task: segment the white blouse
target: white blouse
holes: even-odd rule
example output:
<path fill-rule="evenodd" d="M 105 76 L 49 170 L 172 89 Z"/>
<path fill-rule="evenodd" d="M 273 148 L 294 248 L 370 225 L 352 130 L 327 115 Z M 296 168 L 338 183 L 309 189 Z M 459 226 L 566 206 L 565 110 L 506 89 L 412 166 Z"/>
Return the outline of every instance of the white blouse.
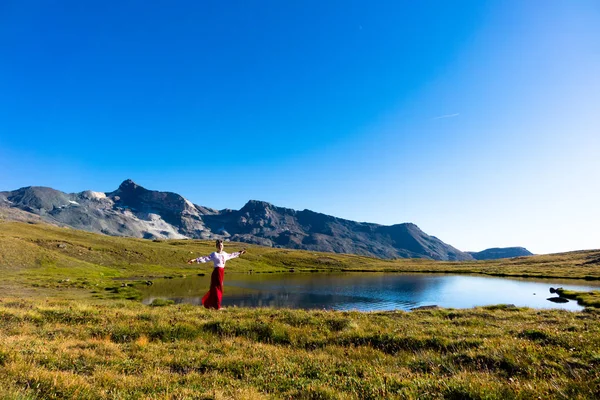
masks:
<path fill-rule="evenodd" d="M 223 251 L 219 253 L 215 252 L 211 253 L 209 256 L 199 257 L 193 260 L 199 263 L 205 263 L 211 261 L 214 263 L 214 268 L 225 268 L 225 262 L 230 259 L 235 258 L 240 256 L 241 252 L 236 252 L 229 254 Z"/>

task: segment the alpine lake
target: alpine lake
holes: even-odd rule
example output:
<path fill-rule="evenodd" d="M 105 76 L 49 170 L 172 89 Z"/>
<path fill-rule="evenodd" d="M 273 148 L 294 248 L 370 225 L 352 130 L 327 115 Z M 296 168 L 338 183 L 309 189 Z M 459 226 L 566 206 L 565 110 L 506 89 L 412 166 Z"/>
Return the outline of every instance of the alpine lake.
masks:
<path fill-rule="evenodd" d="M 569 279 L 526 279 L 497 277 L 482 275 L 379 273 L 366 272 L 322 273 L 277 273 L 273 274 L 259 273 L 230 273 L 226 270 L 224 282 L 223 307 L 262 307 L 308 309 L 374 311 L 411 310 L 419 307 L 436 306 L 447 308 L 467 308 L 503 304 L 542 309 L 554 308 L 578 311 L 583 309 L 576 301 L 564 299 L 557 301 L 558 295 L 550 293 L 550 287 L 581 291 L 600 290 L 600 281 L 592 281 Z M 149 305 L 156 299 L 172 300 L 176 303 L 187 303 L 201 305 L 201 299 L 210 286 L 210 271 L 204 274 L 180 278 L 154 280 L 151 285 L 144 289 L 142 302 Z"/>

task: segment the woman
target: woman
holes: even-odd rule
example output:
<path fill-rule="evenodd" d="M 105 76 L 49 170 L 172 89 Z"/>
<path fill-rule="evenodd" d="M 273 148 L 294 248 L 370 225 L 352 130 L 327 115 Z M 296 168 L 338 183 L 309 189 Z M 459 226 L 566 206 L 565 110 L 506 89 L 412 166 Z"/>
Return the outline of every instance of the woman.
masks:
<path fill-rule="evenodd" d="M 229 254 L 223 251 L 223 240 L 217 238 L 216 243 L 217 251 L 212 253 L 208 256 L 200 257 L 190 260 L 186 263 L 191 264 L 194 262 L 199 263 L 205 263 L 209 261 L 213 261 L 214 267 L 211 277 L 211 282 L 209 291 L 204 296 L 202 299 L 202 303 L 205 308 L 209 308 L 220 309 L 222 299 L 225 262 L 230 259 L 238 257 L 247 251 L 243 250 Z"/>

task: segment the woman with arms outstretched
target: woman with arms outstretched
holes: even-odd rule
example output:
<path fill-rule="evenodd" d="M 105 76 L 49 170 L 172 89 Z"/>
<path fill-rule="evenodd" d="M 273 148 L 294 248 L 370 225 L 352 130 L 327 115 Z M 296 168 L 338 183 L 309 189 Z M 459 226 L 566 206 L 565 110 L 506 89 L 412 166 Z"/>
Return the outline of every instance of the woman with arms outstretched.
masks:
<path fill-rule="evenodd" d="M 217 238 L 216 243 L 217 251 L 212 253 L 208 256 L 200 257 L 190 260 L 186 263 L 191 264 L 194 262 L 202 264 L 213 260 L 214 268 L 211 277 L 211 282 L 209 291 L 202 297 L 202 303 L 205 308 L 209 308 L 220 309 L 222 300 L 224 272 L 225 264 L 227 260 L 238 257 L 247 251 L 243 250 L 229 254 L 223 251 L 223 240 Z"/>

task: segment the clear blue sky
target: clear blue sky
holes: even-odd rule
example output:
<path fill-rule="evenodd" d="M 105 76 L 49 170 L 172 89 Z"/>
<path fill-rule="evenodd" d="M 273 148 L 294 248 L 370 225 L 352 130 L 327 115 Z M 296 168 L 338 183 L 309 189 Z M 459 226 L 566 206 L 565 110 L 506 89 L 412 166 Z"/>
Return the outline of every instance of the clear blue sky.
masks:
<path fill-rule="evenodd" d="M 600 4 L 597 0 L 395 1 L 111 1 L 107 2 L 0 0 L 0 191 L 27 186 L 49 186 L 66 192 L 113 191 L 127 177 L 147 188 L 180 193 L 194 203 L 215 208 L 239 208 L 252 198 L 295 209 L 308 209 L 348 219 L 386 224 L 412 222 L 460 250 L 480 250 L 491 247 L 523 246 L 538 254 L 600 247 Z"/>

